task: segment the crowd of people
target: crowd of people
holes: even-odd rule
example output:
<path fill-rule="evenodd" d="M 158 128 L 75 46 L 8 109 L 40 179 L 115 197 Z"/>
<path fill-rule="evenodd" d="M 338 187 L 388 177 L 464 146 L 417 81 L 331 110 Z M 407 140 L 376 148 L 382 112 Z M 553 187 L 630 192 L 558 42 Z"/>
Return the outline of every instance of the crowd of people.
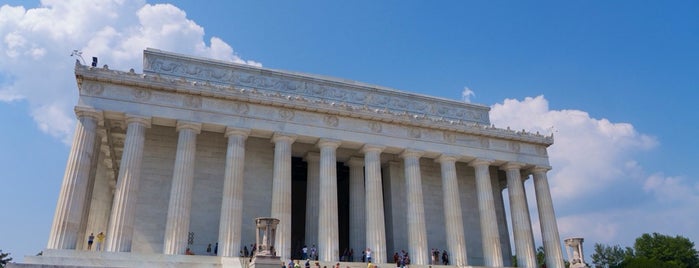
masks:
<path fill-rule="evenodd" d="M 300 259 L 305 261 L 305 268 L 310 268 L 310 261 L 318 261 L 318 251 L 315 245 L 311 245 L 310 249 L 304 244 L 299 253 L 300 256 L 296 255 Z M 436 265 L 440 264 L 445 265 L 449 265 L 449 256 L 446 250 L 441 251 L 433 247 L 430 252 L 430 265 Z M 102 250 L 102 245 L 105 239 L 104 232 L 99 232 L 96 236 L 92 232 L 88 237 L 87 249 L 92 250 L 93 244 L 96 244 L 96 251 Z M 393 256 L 393 263 L 396 263 L 396 267 L 405 267 L 411 263 L 409 253 L 402 249 L 401 252 L 395 252 Z M 257 245 L 252 243 L 249 249 L 247 245 L 240 250 L 240 257 L 254 257 Z M 345 262 L 354 262 L 354 250 L 351 248 L 346 248 L 340 256 L 340 261 Z M 372 258 L 372 251 L 369 247 L 361 251 L 361 262 L 365 263 L 369 263 L 368 268 L 371 268 Z M 212 244 L 208 244 L 206 250 L 207 255 L 218 255 L 218 242 L 215 245 L 212 249 Z M 284 268 L 301 268 L 298 260 L 294 261 L 290 259 L 289 266 Z M 190 248 L 186 248 L 186 255 L 194 255 Z M 315 262 L 316 268 L 320 268 L 318 262 Z M 340 268 L 338 262 L 335 268 Z"/>
<path fill-rule="evenodd" d="M 434 265 L 449 265 L 449 256 L 446 250 L 439 251 L 441 250 L 434 248 L 430 250 L 430 260 L 429 264 Z M 304 244 L 300 251 L 300 260 L 305 260 L 305 268 L 310 268 L 312 261 L 317 261 L 318 259 L 317 250 L 314 244 L 310 249 Z M 409 254 L 405 250 L 401 250 L 401 252 L 395 252 L 393 256 L 393 263 L 402 268 L 408 266 L 411 262 Z M 354 262 L 354 250 L 351 248 L 346 248 L 340 256 L 340 262 Z M 369 247 L 361 251 L 361 262 L 372 264 L 372 251 Z M 293 257 L 289 261 L 285 268 L 300 268 L 299 260 L 293 261 Z M 318 266 L 318 261 L 314 263 Z M 337 265 L 339 268 L 339 262 Z"/>
<path fill-rule="evenodd" d="M 315 264 L 318 265 L 318 252 L 316 246 L 313 245 L 309 248 L 304 244 L 301 249 L 289 261 L 289 263 L 282 265 L 286 268 L 302 268 L 298 260 L 305 260 L 304 268 L 311 268 L 311 261 L 316 261 Z M 446 250 L 439 251 L 441 250 L 434 248 L 430 250 L 430 260 L 429 264 L 434 265 L 449 265 L 449 256 Z M 407 267 L 411 262 L 409 254 L 405 250 L 401 250 L 401 252 L 395 252 L 392 260 L 396 265 L 396 267 Z M 351 248 L 346 248 L 340 256 L 340 262 L 354 262 L 354 250 Z M 361 251 L 361 262 L 366 263 L 372 263 L 372 251 L 369 247 Z M 240 255 L 242 257 L 250 257 L 254 256 L 255 244 L 250 244 L 252 251 L 249 253 L 247 246 L 242 249 Z M 339 268 L 339 262 L 337 265 Z"/>

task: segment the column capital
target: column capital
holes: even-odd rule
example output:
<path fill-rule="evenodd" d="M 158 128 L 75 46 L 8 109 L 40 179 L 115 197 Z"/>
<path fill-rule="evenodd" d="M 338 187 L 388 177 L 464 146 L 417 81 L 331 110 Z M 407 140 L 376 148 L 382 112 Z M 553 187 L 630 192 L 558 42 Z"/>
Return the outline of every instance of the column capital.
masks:
<path fill-rule="evenodd" d="M 320 154 L 317 152 L 309 152 L 304 156 L 304 160 L 307 162 L 311 162 L 311 161 L 315 162 L 319 162 L 320 160 Z"/>
<path fill-rule="evenodd" d="M 99 121 L 103 121 L 103 111 L 88 107 L 77 106 L 73 109 L 77 117 L 90 117 L 95 119 Z"/>
<path fill-rule="evenodd" d="M 247 138 L 251 131 L 250 130 L 250 129 L 237 128 L 231 127 L 226 127 L 224 134 L 225 137 L 228 137 L 233 135 L 242 136 L 243 138 Z"/>
<path fill-rule="evenodd" d="M 197 134 L 200 134 L 202 126 L 202 124 L 200 123 L 182 120 L 178 120 L 176 126 L 176 131 L 178 132 L 183 129 L 187 129 L 192 130 Z"/>
<path fill-rule="evenodd" d="M 477 158 L 468 163 L 468 164 L 473 167 L 481 166 L 486 165 L 484 166 L 489 166 L 490 164 L 494 162 L 494 161 L 490 159 Z"/>
<path fill-rule="evenodd" d="M 436 161 L 434 162 L 441 163 L 456 162 L 460 157 L 457 155 L 446 154 L 442 154 L 434 160 Z"/>
<path fill-rule="evenodd" d="M 330 147 L 334 149 L 336 149 L 341 145 L 341 141 L 339 140 L 322 138 L 317 142 L 317 146 L 320 148 L 326 147 Z"/>
<path fill-rule="evenodd" d="M 385 146 L 382 146 L 370 144 L 366 144 L 361 147 L 360 152 L 365 153 L 371 152 L 375 152 L 382 153 L 385 148 Z"/>
<path fill-rule="evenodd" d="M 530 172 L 533 174 L 541 173 L 545 173 L 551 170 L 553 168 L 549 166 L 536 166 L 532 168 L 531 167 Z"/>
<path fill-rule="evenodd" d="M 499 167 L 501 170 L 505 170 L 520 169 L 526 165 L 524 163 L 516 162 L 508 162 Z"/>
<path fill-rule="evenodd" d="M 287 133 L 275 132 L 271 140 L 274 144 L 275 143 L 282 141 L 285 141 L 289 143 L 293 143 L 296 140 L 297 136 L 295 135 L 289 134 Z"/>
<path fill-rule="evenodd" d="M 417 150 L 411 149 L 405 149 L 400 155 L 401 158 L 415 157 L 420 158 L 424 153 L 425 152 Z"/>
<path fill-rule="evenodd" d="M 347 166 L 352 167 L 363 167 L 364 165 L 364 158 L 356 157 L 351 157 L 347 163 L 346 161 Z"/>
<path fill-rule="evenodd" d="M 131 115 L 127 114 L 126 116 L 126 120 L 125 120 L 127 125 L 131 123 L 139 123 L 145 126 L 146 128 L 150 128 L 151 126 L 151 117 L 147 117 L 138 115 Z"/>

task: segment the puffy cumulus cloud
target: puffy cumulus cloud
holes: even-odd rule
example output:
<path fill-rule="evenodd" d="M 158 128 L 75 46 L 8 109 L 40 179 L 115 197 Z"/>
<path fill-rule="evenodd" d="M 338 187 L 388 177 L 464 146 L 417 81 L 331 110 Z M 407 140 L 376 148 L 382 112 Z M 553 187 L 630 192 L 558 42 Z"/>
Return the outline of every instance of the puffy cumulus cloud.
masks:
<path fill-rule="evenodd" d="M 74 123 L 73 107 L 77 99 L 75 79 L 72 73 L 74 60 L 69 56 L 72 50 L 82 51 L 89 65 L 91 56 L 98 56 L 100 65 L 107 64 L 113 69 L 127 70 L 133 68 L 140 72 L 143 50 L 148 47 L 245 64 L 260 66 L 258 62 L 244 60 L 235 53 L 232 47 L 218 37 L 211 37 L 206 44 L 204 37 L 204 29 L 193 21 L 188 19 L 185 12 L 170 4 L 146 4 L 144 0 L 77 0 L 73 1 L 43 0 L 40 7 L 32 8 L 4 5 L 0 8 L 0 101 L 6 102 L 23 100 L 28 103 L 32 116 L 41 130 L 66 142 L 70 140 Z"/>
<path fill-rule="evenodd" d="M 593 253 L 592 248 L 595 243 L 626 246 L 632 246 L 635 238 L 644 233 L 657 232 L 672 235 L 680 234 L 694 241 L 699 241 L 699 221 L 695 218 L 699 210 L 696 206 L 699 201 L 699 184 L 697 179 L 691 179 L 681 176 L 667 176 L 660 172 L 648 175 L 644 169 L 634 158 L 634 154 L 655 148 L 659 144 L 654 138 L 637 132 L 631 124 L 610 122 L 606 119 L 592 118 L 587 112 L 576 110 L 550 110 L 546 99 L 542 96 L 520 100 L 508 99 L 491 107 L 491 121 L 497 126 L 548 134 L 553 133 L 556 141 L 549 149 L 549 159 L 553 168 L 548 175 L 556 210 L 559 230 L 562 239 L 583 236 L 586 241 L 585 246 L 588 256 Z M 527 194 L 537 244 L 541 244 L 539 222 L 534 194 Z M 526 185 L 527 193 L 534 193 L 531 180 Z"/>
<path fill-rule="evenodd" d="M 653 148 L 657 145 L 657 141 L 652 137 L 637 132 L 631 124 L 623 123 L 613 123 L 606 119 L 600 119 L 592 118 L 587 112 L 576 110 L 549 110 L 548 102 L 543 96 L 528 97 L 521 101 L 513 99 L 507 99 L 502 103 L 493 105 L 490 114 L 492 123 L 499 127 L 510 127 L 517 130 L 522 129 L 532 132 L 538 132 L 546 134 L 553 133 L 556 142 L 548 149 L 551 163 L 554 168 L 549 174 L 552 194 L 554 199 L 564 202 L 570 202 L 590 193 L 599 191 L 621 180 L 633 179 L 629 175 L 638 174 L 636 165 L 631 157 L 632 153 Z"/>

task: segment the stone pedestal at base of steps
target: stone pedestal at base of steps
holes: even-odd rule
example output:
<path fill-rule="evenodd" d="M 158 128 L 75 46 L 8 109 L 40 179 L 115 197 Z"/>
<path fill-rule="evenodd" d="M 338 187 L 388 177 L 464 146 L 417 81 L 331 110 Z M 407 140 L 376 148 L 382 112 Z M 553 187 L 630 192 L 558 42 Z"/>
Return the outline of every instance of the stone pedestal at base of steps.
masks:
<path fill-rule="evenodd" d="M 257 256 L 252 259 L 252 260 L 248 268 L 279 268 L 282 264 L 280 257 L 276 256 Z"/>

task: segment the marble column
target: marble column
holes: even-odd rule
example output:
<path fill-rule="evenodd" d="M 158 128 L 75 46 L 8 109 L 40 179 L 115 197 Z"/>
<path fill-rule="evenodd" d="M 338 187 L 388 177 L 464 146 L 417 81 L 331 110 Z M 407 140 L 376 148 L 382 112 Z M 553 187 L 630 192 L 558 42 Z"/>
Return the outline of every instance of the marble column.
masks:
<path fill-rule="evenodd" d="M 94 151 L 91 159 L 90 174 L 88 178 L 88 184 L 86 189 L 85 200 L 83 207 L 77 241 L 76 249 L 87 250 L 87 241 L 89 236 L 88 225 L 90 217 L 90 212 L 93 200 L 93 196 L 95 189 L 95 185 L 98 168 L 98 164 L 100 160 L 100 154 L 101 150 L 102 138 L 106 136 L 106 129 L 98 129 L 98 135 L 95 139 Z"/>
<path fill-rule="evenodd" d="M 552 200 L 548 181 L 546 173 L 551 168 L 547 167 L 536 167 L 532 169 L 540 225 L 546 259 L 546 267 L 557 268 L 565 268 L 560 244 L 560 239 Z"/>
<path fill-rule="evenodd" d="M 382 183 L 380 154 L 384 149 L 384 147 L 372 145 L 364 145 L 361 150 L 364 154 L 364 161 L 366 176 L 365 186 L 366 198 L 366 246 L 371 249 L 372 255 L 372 262 L 377 263 L 386 263 L 387 259 L 385 225 L 383 194 L 383 187 Z M 355 255 L 361 254 L 361 248 L 355 251 Z"/>
<path fill-rule="evenodd" d="M 506 171 L 507 183 L 510 206 L 510 212 L 512 220 L 512 227 L 514 235 L 515 250 L 518 265 L 521 267 L 536 268 L 536 255 L 534 245 L 533 236 L 530 218 L 528 211 L 527 203 L 523 181 L 520 170 L 524 165 L 520 163 L 508 162 L 500 168 Z"/>
<path fill-rule="evenodd" d="M 164 239 L 163 253 L 173 255 L 179 254 L 184 255 L 187 247 L 190 220 L 191 205 L 194 174 L 194 170 L 196 154 L 196 139 L 201 130 L 201 124 L 192 122 L 178 121 L 176 129 L 179 133 L 177 148 L 172 181 Z"/>
<path fill-rule="evenodd" d="M 421 179 L 420 162 L 420 158 L 423 152 L 406 149 L 401 155 L 404 160 L 405 175 L 406 183 L 406 193 L 407 213 L 406 217 L 408 225 L 409 251 L 411 258 L 411 264 L 422 265 L 429 265 L 428 256 L 429 250 L 427 246 L 426 228 Z"/>
<path fill-rule="evenodd" d="M 351 157 L 347 163 L 349 167 L 349 203 L 350 208 L 349 223 L 349 245 L 356 255 L 357 255 L 366 244 L 366 227 L 365 212 L 366 208 L 365 201 L 364 168 L 364 158 Z"/>
<path fill-rule="evenodd" d="M 337 180 L 337 172 L 336 149 L 340 146 L 340 141 L 326 139 L 322 139 L 317 143 L 320 150 L 320 195 L 319 204 L 323 205 L 319 206 L 318 227 L 318 259 L 321 261 L 334 262 L 339 260 L 339 242 L 338 219 Z"/>
<path fill-rule="evenodd" d="M 285 260 L 289 259 L 291 255 L 291 178 L 292 143 L 296 140 L 296 136 L 285 134 L 275 133 L 271 141 L 275 143 L 273 181 L 271 217 L 281 220 L 277 226 L 275 243 L 274 247 L 278 256 Z"/>
<path fill-rule="evenodd" d="M 133 226 L 134 222 L 141 168 L 146 129 L 151 127 L 151 120 L 149 117 L 131 116 L 127 116 L 126 121 L 127 125 L 127 129 L 117 183 L 113 201 L 112 210 L 106 235 L 105 250 L 113 252 L 129 252 L 131 249 L 131 245 L 133 234 Z"/>
<path fill-rule="evenodd" d="M 76 125 L 72 146 L 67 163 L 50 234 L 47 248 L 52 249 L 75 249 L 77 244 L 77 239 L 80 227 L 85 200 L 91 172 L 93 157 L 98 124 L 102 117 L 101 111 L 93 110 L 88 108 L 76 107 L 75 110 L 78 121 Z"/>
<path fill-rule="evenodd" d="M 495 205 L 489 169 L 490 160 L 476 159 L 469 163 L 475 170 L 476 189 L 478 201 L 480 220 L 482 243 L 484 259 L 484 266 L 491 267 L 503 267 L 503 257 L 498 228 L 498 225 L 495 210 Z"/>
<path fill-rule="evenodd" d="M 466 245 L 464 234 L 458 184 L 455 164 L 458 157 L 447 155 L 442 155 L 435 161 L 440 163 L 441 169 L 443 198 L 447 245 L 451 256 L 450 261 L 450 265 L 464 266 L 468 265 Z"/>
<path fill-rule="evenodd" d="M 251 130 L 227 127 L 225 133 L 228 140 L 226 156 L 223 192 L 219 226 L 219 243 L 218 256 L 227 257 L 235 257 L 239 254 L 241 242 L 242 214 L 244 178 L 245 150 L 245 142 Z"/>
<path fill-rule="evenodd" d="M 304 159 L 307 163 L 307 182 L 306 205 L 305 237 L 305 242 L 310 250 L 311 246 L 316 245 L 318 241 L 318 225 L 319 193 L 320 159 L 320 154 L 315 152 L 308 152 Z"/>

